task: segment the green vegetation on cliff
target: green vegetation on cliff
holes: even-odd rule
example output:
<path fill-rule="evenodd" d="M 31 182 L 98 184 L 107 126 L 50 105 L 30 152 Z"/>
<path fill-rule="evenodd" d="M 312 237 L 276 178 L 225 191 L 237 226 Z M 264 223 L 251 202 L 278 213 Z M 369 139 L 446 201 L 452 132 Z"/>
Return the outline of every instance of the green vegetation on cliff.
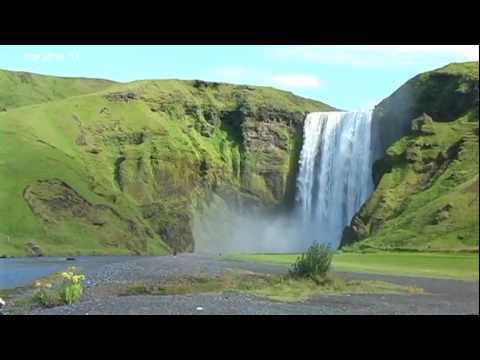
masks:
<path fill-rule="evenodd" d="M 193 209 L 201 208 L 212 192 L 230 200 L 252 202 L 271 209 L 282 206 L 291 199 L 296 169 L 296 160 L 305 112 L 334 110 L 328 105 L 271 88 L 176 80 L 143 81 L 121 84 L 100 80 L 66 79 L 2 71 L 0 77 L 0 119 L 0 254 L 14 255 L 37 254 L 162 254 L 173 250 L 188 250 L 193 248 L 191 221 Z"/>
<path fill-rule="evenodd" d="M 405 84 L 390 97 L 381 102 L 374 111 L 375 138 L 397 140 L 386 149 L 384 156 L 374 164 L 373 174 L 376 187 L 374 193 L 353 219 L 351 226 L 346 228 L 342 243 L 348 245 L 355 243 L 354 248 L 370 247 L 386 249 L 404 248 L 420 250 L 478 250 L 479 238 L 479 176 L 478 63 L 451 64 L 438 70 L 419 75 Z M 407 126 L 408 130 L 399 130 Z"/>

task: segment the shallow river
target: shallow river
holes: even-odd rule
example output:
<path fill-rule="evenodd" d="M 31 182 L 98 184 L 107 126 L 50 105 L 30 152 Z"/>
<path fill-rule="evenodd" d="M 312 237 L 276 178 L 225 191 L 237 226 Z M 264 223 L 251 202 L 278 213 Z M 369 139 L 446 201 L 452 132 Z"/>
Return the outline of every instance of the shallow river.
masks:
<path fill-rule="evenodd" d="M 51 273 L 60 271 L 70 266 L 75 266 L 85 270 L 91 270 L 110 263 L 121 261 L 129 257 L 101 256 L 81 256 L 72 261 L 67 261 L 65 257 L 50 257 L 12 258 L 0 259 L 0 289 L 10 289 L 30 284 L 36 279 L 47 275 Z"/>

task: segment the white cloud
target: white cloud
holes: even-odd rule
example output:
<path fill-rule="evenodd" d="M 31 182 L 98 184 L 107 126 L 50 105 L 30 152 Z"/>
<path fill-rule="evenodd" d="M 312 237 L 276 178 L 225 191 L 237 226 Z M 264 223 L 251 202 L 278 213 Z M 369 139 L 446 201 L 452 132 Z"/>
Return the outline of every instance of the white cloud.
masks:
<path fill-rule="evenodd" d="M 305 89 L 318 88 L 321 84 L 320 79 L 315 76 L 299 74 L 279 74 L 271 76 L 271 80 L 274 86 L 301 89 Z"/>
<path fill-rule="evenodd" d="M 276 59 L 296 59 L 323 64 L 338 64 L 349 65 L 359 67 L 373 67 L 398 65 L 402 65 L 418 61 L 427 56 L 436 56 L 448 58 L 452 61 L 465 61 L 478 60 L 479 45 L 310 45 L 308 46 L 275 46 L 267 48 L 267 55 Z"/>
<path fill-rule="evenodd" d="M 306 89 L 317 88 L 324 83 L 317 77 L 313 75 L 305 74 L 277 73 L 264 72 L 254 68 L 238 66 L 232 66 L 230 67 L 224 67 L 214 71 L 213 76 L 216 80 L 225 82 L 267 86 L 277 87 L 289 90 Z"/>

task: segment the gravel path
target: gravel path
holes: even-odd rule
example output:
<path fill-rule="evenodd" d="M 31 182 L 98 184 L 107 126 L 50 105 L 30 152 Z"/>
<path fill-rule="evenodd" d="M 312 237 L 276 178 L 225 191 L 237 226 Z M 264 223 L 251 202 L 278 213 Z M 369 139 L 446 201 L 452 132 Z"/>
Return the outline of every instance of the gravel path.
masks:
<path fill-rule="evenodd" d="M 216 257 L 193 254 L 182 254 L 177 256 L 153 257 L 144 257 L 98 258 L 94 261 L 79 261 L 75 265 L 80 267 L 87 277 L 85 293 L 81 301 L 77 304 L 49 309 L 37 309 L 31 314 L 77 314 L 81 315 L 110 314 L 223 314 L 247 315 L 262 314 L 280 315 L 343 314 L 479 314 L 479 283 L 453 280 L 371 274 L 343 273 L 346 278 L 364 280 L 381 280 L 402 285 L 415 285 L 424 289 L 427 294 L 415 295 L 357 295 L 321 296 L 304 302 L 292 303 L 275 302 L 248 295 L 231 292 L 219 294 L 203 294 L 156 296 L 117 296 L 110 291 L 111 287 L 139 281 L 159 280 L 166 277 L 200 273 L 214 275 L 229 269 L 242 269 L 256 272 L 273 273 L 282 273 L 286 271 L 286 267 L 226 260 Z"/>

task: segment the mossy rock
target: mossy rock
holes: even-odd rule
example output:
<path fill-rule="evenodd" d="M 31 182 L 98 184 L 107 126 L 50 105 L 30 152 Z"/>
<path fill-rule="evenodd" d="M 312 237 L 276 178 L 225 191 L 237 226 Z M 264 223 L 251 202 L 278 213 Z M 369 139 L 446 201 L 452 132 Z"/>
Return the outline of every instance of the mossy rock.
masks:
<path fill-rule="evenodd" d="M 426 115 L 425 113 L 420 116 L 412 120 L 412 131 L 415 133 L 423 135 L 434 135 L 433 123 L 433 119 L 427 114 Z"/>

